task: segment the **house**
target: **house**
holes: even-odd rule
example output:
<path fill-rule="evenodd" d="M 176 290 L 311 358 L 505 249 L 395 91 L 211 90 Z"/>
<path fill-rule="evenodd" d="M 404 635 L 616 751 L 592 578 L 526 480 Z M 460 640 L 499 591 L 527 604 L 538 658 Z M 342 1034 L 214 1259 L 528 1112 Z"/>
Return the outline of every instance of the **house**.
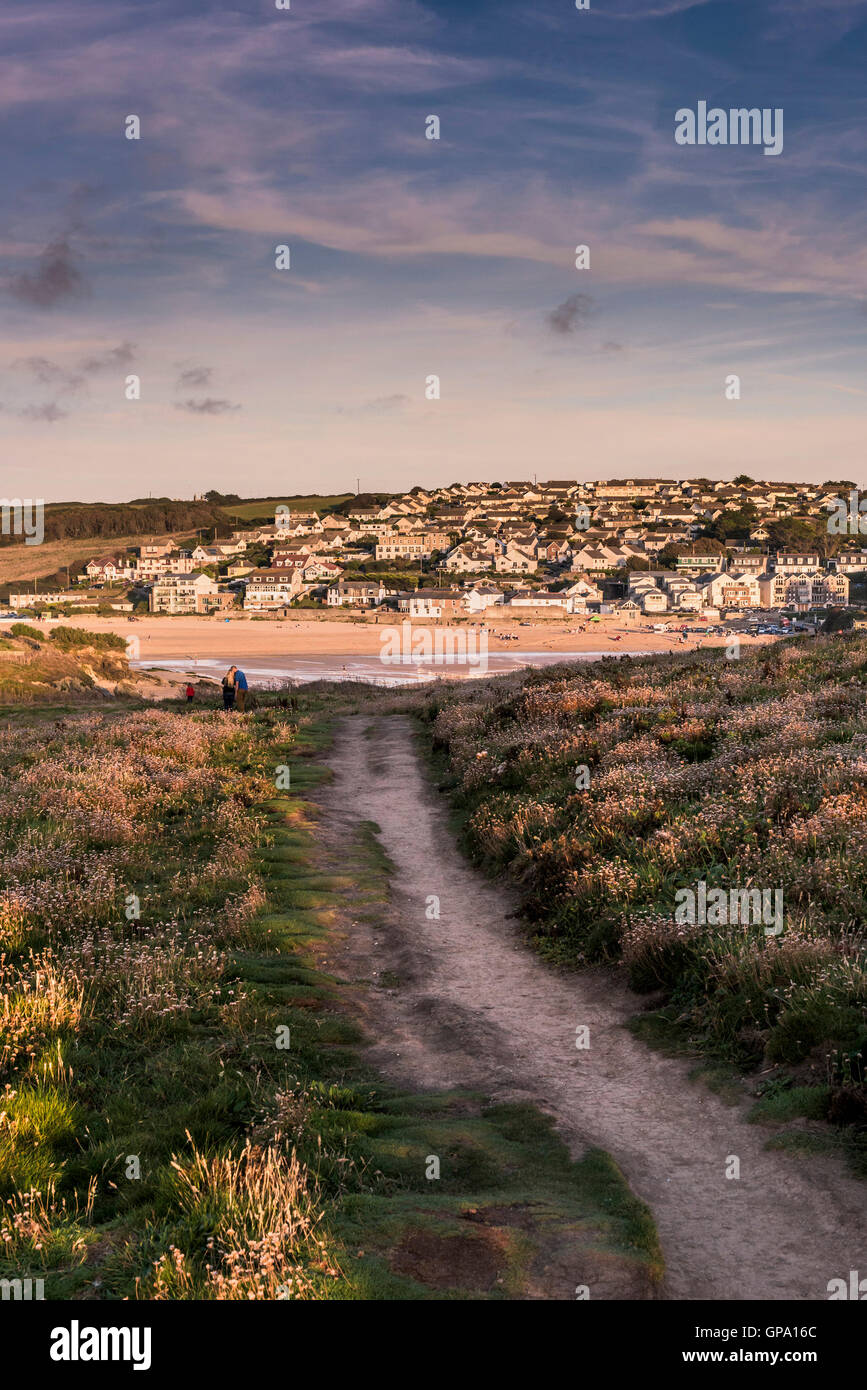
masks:
<path fill-rule="evenodd" d="M 9 608 L 17 610 L 38 606 L 57 606 L 66 605 L 95 608 L 107 602 L 105 595 L 78 590 L 14 592 L 10 592 L 8 600 Z M 114 608 L 132 609 L 132 604 L 123 605 L 119 602 L 110 604 Z"/>
<path fill-rule="evenodd" d="M 169 553 L 157 555 L 146 555 L 142 553 L 131 561 L 129 574 L 138 583 L 146 582 L 162 575 L 193 572 L 194 564 L 191 552 L 183 551 L 176 553 Z"/>
<path fill-rule="evenodd" d="M 512 593 L 509 606 L 517 608 L 558 608 L 564 610 L 568 607 L 569 599 L 565 591 L 553 593 L 541 590 L 517 590 Z"/>
<path fill-rule="evenodd" d="M 246 549 L 246 541 L 222 541 L 208 546 L 198 545 L 192 552 L 193 562 L 197 565 L 213 565 L 222 563 Z"/>
<path fill-rule="evenodd" d="M 477 573 L 491 569 L 494 563 L 494 554 L 480 546 L 466 543 L 454 548 L 444 561 L 444 568 L 451 573 Z"/>
<path fill-rule="evenodd" d="M 571 567 L 573 571 L 600 572 L 618 567 L 617 552 L 612 548 L 606 545 L 584 545 L 573 552 Z M 625 565 L 625 558 L 620 562 Z"/>
<path fill-rule="evenodd" d="M 494 568 L 496 573 L 534 573 L 538 566 L 535 553 L 523 549 L 510 543 L 506 547 L 505 552 L 494 555 Z"/>
<path fill-rule="evenodd" d="M 677 554 L 675 561 L 675 566 L 678 573 L 685 573 L 694 575 L 710 572 L 721 572 L 725 565 L 725 553 L 702 553 L 687 551 Z"/>
<path fill-rule="evenodd" d="M 301 569 L 310 561 L 310 552 L 306 548 L 297 550 L 279 549 L 275 548 L 272 553 L 270 567 L 274 569 Z"/>
<path fill-rule="evenodd" d="M 208 613 L 216 609 L 235 605 L 235 593 L 203 574 L 177 573 L 158 576 L 154 583 L 149 594 L 149 607 L 152 612 L 174 614 Z"/>
<path fill-rule="evenodd" d="M 539 542 L 537 550 L 538 558 L 550 564 L 559 564 L 571 560 L 572 556 L 571 548 L 566 540 L 554 540 L 546 538 Z"/>
<path fill-rule="evenodd" d="M 282 533 L 295 535 L 306 534 L 318 529 L 322 530 L 322 524 L 317 513 L 311 512 L 294 511 L 284 503 L 275 508 L 274 523 L 275 528 Z"/>
<path fill-rule="evenodd" d="M 820 556 L 816 553 L 799 553 L 779 552 L 773 557 L 770 569 L 771 574 L 789 574 L 820 573 L 823 567 Z"/>
<path fill-rule="evenodd" d="M 657 587 L 649 587 L 636 592 L 635 597 L 639 599 L 643 613 L 659 613 L 666 612 L 669 606 L 667 594 Z"/>
<path fill-rule="evenodd" d="M 729 563 L 726 571 L 731 575 L 759 577 L 768 571 L 769 557 L 764 553 L 759 552 L 753 553 L 746 552 L 737 554 Z"/>
<path fill-rule="evenodd" d="M 407 559 L 419 561 L 423 559 L 429 559 L 434 550 L 447 550 L 451 542 L 448 533 L 442 532 L 416 533 L 385 537 L 376 543 L 375 560 Z"/>
<path fill-rule="evenodd" d="M 589 603 L 601 603 L 603 596 L 602 590 L 586 575 L 582 575 L 564 590 L 567 596 L 575 603 L 580 603 L 585 606 Z"/>
<path fill-rule="evenodd" d="M 702 586 L 705 599 L 705 606 L 723 609 L 746 609 L 760 606 L 761 598 L 759 579 L 756 575 L 738 575 L 723 573 L 706 579 Z"/>
<path fill-rule="evenodd" d="M 466 598 L 460 590 L 446 589 L 420 589 L 411 593 L 409 601 L 409 613 L 411 618 L 452 618 L 466 613 Z"/>
<path fill-rule="evenodd" d="M 285 570 L 260 569 L 251 571 L 245 583 L 244 609 L 248 611 L 266 611 L 287 607 L 302 591 L 303 584 L 300 571 L 294 568 Z"/>
<path fill-rule="evenodd" d="M 867 551 L 862 550 L 857 552 L 840 552 L 831 562 L 832 569 L 837 573 L 848 575 L 867 571 Z"/>
<path fill-rule="evenodd" d="M 88 582 L 95 583 L 108 583 L 113 582 L 123 577 L 131 577 L 131 567 L 127 561 L 115 555 L 106 555 L 89 561 L 84 568 L 84 574 Z"/>
<path fill-rule="evenodd" d="M 308 556 L 300 570 L 302 578 L 305 583 L 327 580 L 332 581 L 338 580 L 343 573 L 341 566 L 326 558 L 318 556 Z"/>
<path fill-rule="evenodd" d="M 364 607 L 376 606 L 382 603 L 386 596 L 394 591 L 387 589 L 378 578 L 366 580 L 340 580 L 330 585 L 327 591 L 327 606 L 341 606 Z"/>
<path fill-rule="evenodd" d="M 503 591 L 493 586 L 485 585 L 479 585 L 467 591 L 465 598 L 466 610 L 472 614 L 483 612 L 488 608 L 503 604 L 505 595 Z"/>

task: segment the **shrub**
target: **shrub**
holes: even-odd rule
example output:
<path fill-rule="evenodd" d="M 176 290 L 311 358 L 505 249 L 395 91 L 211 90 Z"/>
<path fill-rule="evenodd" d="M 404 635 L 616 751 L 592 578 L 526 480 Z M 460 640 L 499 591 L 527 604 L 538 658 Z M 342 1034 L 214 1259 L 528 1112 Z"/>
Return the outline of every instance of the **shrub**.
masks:
<path fill-rule="evenodd" d="M 38 629 L 26 623 L 16 622 L 11 625 L 10 630 L 10 635 L 14 637 L 25 638 L 36 640 L 41 642 L 45 640 L 45 634 Z"/>
<path fill-rule="evenodd" d="M 60 627 L 55 629 L 51 636 L 52 642 L 62 649 L 71 650 L 79 648 L 90 647 L 99 650 L 111 650 L 126 651 L 126 644 L 123 638 L 113 633 L 96 633 L 83 629 L 68 627 Z"/>

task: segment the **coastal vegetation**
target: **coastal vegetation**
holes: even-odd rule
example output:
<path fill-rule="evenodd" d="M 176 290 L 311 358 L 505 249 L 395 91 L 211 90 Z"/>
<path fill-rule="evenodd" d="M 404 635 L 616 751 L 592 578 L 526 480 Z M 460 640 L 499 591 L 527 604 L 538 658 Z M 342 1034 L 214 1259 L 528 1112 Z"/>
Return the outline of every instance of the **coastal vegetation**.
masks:
<path fill-rule="evenodd" d="M 534 940 L 546 954 L 565 965 L 622 961 L 634 989 L 651 994 L 658 1010 L 641 1021 L 645 1036 L 679 1033 L 696 1045 L 743 1068 L 788 1067 L 780 1084 L 813 1087 L 810 1106 L 842 1124 L 867 1167 L 867 1095 L 863 1060 L 867 1051 L 867 901 L 863 872 L 867 815 L 867 636 L 856 634 L 784 642 L 727 655 L 723 651 L 546 668 L 503 680 L 436 689 L 423 697 L 423 716 L 461 819 L 463 841 L 476 862 L 515 880 Z M 711 889 L 781 892 L 785 929 L 773 935 L 762 925 L 677 920 L 678 894 L 701 883 Z"/>

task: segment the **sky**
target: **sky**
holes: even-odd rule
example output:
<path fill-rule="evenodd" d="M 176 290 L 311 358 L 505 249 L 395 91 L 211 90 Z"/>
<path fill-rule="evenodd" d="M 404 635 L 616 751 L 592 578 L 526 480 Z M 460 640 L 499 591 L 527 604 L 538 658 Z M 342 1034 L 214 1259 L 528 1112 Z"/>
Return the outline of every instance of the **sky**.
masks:
<path fill-rule="evenodd" d="M 5 195 L 0 223 L 0 492 L 9 497 L 111 501 L 150 494 L 187 498 L 211 488 L 254 496 L 402 489 L 478 479 L 735 476 L 812 481 L 861 477 L 867 400 L 867 237 L 865 233 L 867 0 L 592 0 L 584 11 L 567 0 L 292 0 L 288 11 L 271 0 L 6 0 L 0 14 L 0 130 Z M 768 157 L 760 145 L 682 145 L 675 140 L 677 111 L 707 107 L 783 110 L 783 151 Z M 589 247 L 589 267 L 576 268 L 576 246 Z M 288 268 L 277 268 L 279 247 L 289 247 Z"/>

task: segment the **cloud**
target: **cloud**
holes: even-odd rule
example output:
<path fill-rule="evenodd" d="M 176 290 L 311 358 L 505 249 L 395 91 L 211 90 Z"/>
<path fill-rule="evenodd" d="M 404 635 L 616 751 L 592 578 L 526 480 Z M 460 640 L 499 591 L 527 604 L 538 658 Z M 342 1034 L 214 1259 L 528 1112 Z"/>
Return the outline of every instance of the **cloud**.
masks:
<path fill-rule="evenodd" d="M 214 416 L 241 409 L 240 404 L 234 404 L 224 398 L 213 398 L 209 397 L 198 400 L 192 399 L 176 403 L 174 408 L 196 414 L 202 414 Z"/>
<path fill-rule="evenodd" d="M 125 341 L 114 348 L 108 349 L 101 353 L 85 359 L 80 364 L 80 370 L 86 374 L 90 375 L 131 364 L 135 357 L 135 345 Z"/>
<path fill-rule="evenodd" d="M 392 413 L 401 410 L 410 404 L 410 397 L 403 393 L 396 393 L 391 395 L 375 398 L 354 407 L 337 407 L 335 413 L 343 415 L 380 415 Z"/>
<path fill-rule="evenodd" d="M 55 403 L 48 403 L 44 404 L 27 406 L 18 412 L 21 417 L 34 420 L 53 423 L 67 416 L 68 412 L 60 407 Z"/>
<path fill-rule="evenodd" d="M 176 384 L 178 388 L 203 388 L 209 386 L 214 373 L 211 367 L 191 366 L 180 371 Z"/>
<path fill-rule="evenodd" d="M 595 311 L 595 302 L 592 297 L 582 293 L 575 293 L 567 298 L 564 302 L 548 313 L 547 321 L 553 334 L 569 335 L 586 326 Z"/>
<path fill-rule="evenodd" d="M 602 12 L 604 17 L 614 19 L 643 20 L 666 17 L 709 4 L 713 0 L 656 0 L 656 4 L 644 0 L 618 0 L 610 0 Z"/>
<path fill-rule="evenodd" d="M 21 274 L 12 278 L 7 285 L 8 293 L 20 301 L 41 308 L 49 308 L 68 299 L 78 298 L 87 293 L 87 284 L 75 261 L 74 255 L 68 241 L 64 238 L 48 245 L 40 257 L 35 274 Z"/>
<path fill-rule="evenodd" d="M 35 355 L 17 359 L 12 364 L 13 368 L 27 372 L 38 384 L 52 387 L 55 391 L 72 392 L 78 390 L 83 383 L 83 378 L 80 374 L 69 371 L 44 356 Z"/>

